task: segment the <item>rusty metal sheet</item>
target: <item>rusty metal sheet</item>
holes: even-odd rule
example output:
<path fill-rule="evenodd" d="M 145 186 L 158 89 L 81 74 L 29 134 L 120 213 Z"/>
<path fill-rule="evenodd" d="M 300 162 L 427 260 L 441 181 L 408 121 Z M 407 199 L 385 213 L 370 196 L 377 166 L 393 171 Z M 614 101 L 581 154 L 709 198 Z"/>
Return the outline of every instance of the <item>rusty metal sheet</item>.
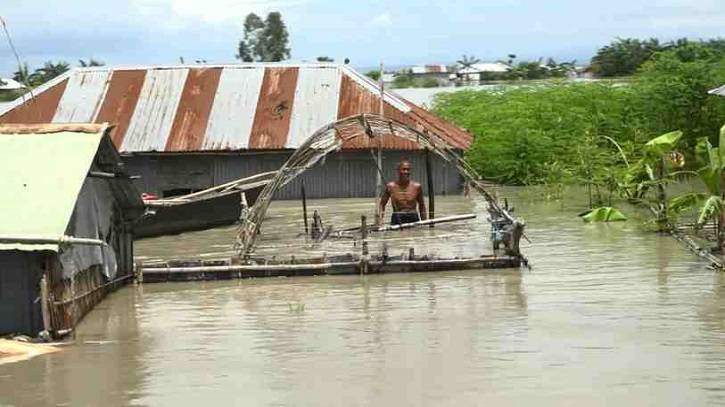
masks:
<path fill-rule="evenodd" d="M 28 98 L 20 105 L 8 111 L 0 117 L 0 123 L 16 123 L 33 124 L 50 123 L 52 120 L 62 96 L 68 84 L 68 79 L 66 78 L 44 90 L 36 93 L 33 99 Z"/>
<path fill-rule="evenodd" d="M 166 145 L 189 69 L 179 68 L 171 69 L 151 69 L 147 71 L 145 81 L 142 89 L 126 135 L 124 139 L 120 151 L 125 152 L 140 152 L 163 151 Z"/>
<path fill-rule="evenodd" d="M 411 111 L 408 116 L 412 117 L 416 123 L 424 127 L 427 131 L 440 137 L 454 148 L 465 149 L 469 149 L 474 138 L 471 134 L 451 123 L 410 102 L 406 101 L 410 105 Z"/>
<path fill-rule="evenodd" d="M 206 136 L 202 145 L 202 150 L 236 150 L 249 148 L 249 138 L 252 128 L 265 70 L 264 67 L 256 66 L 250 67 L 225 67 L 222 71 L 216 95 L 210 115 L 206 132 Z"/>
<path fill-rule="evenodd" d="M 380 110 L 380 97 L 359 84 L 359 83 L 346 75 L 342 75 L 340 91 L 338 113 L 338 119 L 339 119 L 363 113 L 379 114 Z M 406 150 L 418 148 L 416 144 L 406 140 L 401 139 L 390 134 L 386 134 L 383 138 L 382 148 Z M 381 148 L 379 141 L 371 141 L 365 137 L 358 137 L 343 144 L 343 149 L 360 149 Z M 386 102 L 383 108 L 384 116 L 410 125 L 413 121 L 402 112 Z"/>
<path fill-rule="evenodd" d="M 101 104 L 107 86 L 107 82 L 111 71 L 107 69 L 95 69 L 90 71 L 78 71 L 69 77 L 68 84 L 61 98 L 57 109 L 53 118 L 53 123 L 77 123 L 92 122 Z"/>
<path fill-rule="evenodd" d="M 249 149 L 277 149 L 286 147 L 287 138 L 290 126 L 291 112 L 294 107 L 294 98 L 299 69 L 295 67 L 291 68 L 271 68 L 266 68 L 250 137 Z"/>
<path fill-rule="evenodd" d="M 201 148 L 218 85 L 221 73 L 221 68 L 202 69 L 190 69 L 184 86 L 170 133 L 165 146 L 165 151 L 199 151 Z"/>
<path fill-rule="evenodd" d="M 294 105 L 292 112 L 287 148 L 298 148 L 306 139 L 323 126 L 336 121 L 337 115 L 340 79 L 340 72 L 335 66 L 330 67 L 300 67 L 297 82 Z"/>
<path fill-rule="evenodd" d="M 142 87 L 144 83 L 146 75 L 146 70 L 116 70 L 111 75 L 110 82 L 100 109 L 94 121 L 97 123 L 107 122 L 115 124 L 112 134 L 112 139 L 116 148 L 120 150 L 122 144 L 138 101 Z"/>

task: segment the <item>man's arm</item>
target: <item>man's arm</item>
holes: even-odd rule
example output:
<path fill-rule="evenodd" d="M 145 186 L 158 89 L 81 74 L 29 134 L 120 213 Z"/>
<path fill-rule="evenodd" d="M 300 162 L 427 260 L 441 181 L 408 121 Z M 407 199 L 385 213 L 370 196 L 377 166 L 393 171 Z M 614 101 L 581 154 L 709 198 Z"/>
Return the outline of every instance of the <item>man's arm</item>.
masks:
<path fill-rule="evenodd" d="M 386 185 L 382 196 L 379 203 L 378 212 L 378 217 L 377 224 L 382 227 L 385 223 L 384 221 L 385 217 L 385 208 L 390 197 L 388 186 Z"/>
<path fill-rule="evenodd" d="M 419 183 L 418 186 L 417 202 L 418 206 L 421 220 L 426 220 L 428 217 L 427 209 L 425 203 L 422 187 Z"/>

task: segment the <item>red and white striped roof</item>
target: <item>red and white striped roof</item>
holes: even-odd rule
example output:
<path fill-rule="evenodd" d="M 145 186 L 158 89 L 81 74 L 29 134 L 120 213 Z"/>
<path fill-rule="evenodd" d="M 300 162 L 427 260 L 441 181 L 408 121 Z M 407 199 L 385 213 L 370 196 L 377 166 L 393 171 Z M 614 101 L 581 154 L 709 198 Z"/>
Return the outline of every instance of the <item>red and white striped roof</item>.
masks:
<path fill-rule="evenodd" d="M 113 140 L 121 153 L 294 149 L 321 127 L 342 118 L 362 113 L 380 113 L 380 90 L 374 82 L 345 65 L 329 64 L 238 64 L 234 65 L 204 65 L 126 68 L 100 67 L 74 69 L 35 90 L 33 99 L 16 100 L 0 112 L 0 123 L 52 123 L 109 122 L 116 125 Z M 470 134 L 390 92 L 384 94 L 384 116 L 440 136 L 455 148 L 467 149 L 473 139 Z M 416 149 L 417 145 L 394 137 L 385 137 L 384 147 L 390 149 Z M 368 148 L 367 141 L 361 138 L 344 145 L 345 149 Z"/>

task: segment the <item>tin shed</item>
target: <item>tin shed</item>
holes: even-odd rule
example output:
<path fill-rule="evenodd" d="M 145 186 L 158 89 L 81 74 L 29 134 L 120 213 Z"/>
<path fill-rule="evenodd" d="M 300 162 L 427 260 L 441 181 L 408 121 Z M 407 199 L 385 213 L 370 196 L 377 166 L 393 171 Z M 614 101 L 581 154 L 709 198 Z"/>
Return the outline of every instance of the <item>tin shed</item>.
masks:
<path fill-rule="evenodd" d="M 0 125 L 0 187 L 5 197 L 0 202 L 0 333 L 20 333 L 33 335 L 45 329 L 55 334 L 67 333 L 108 291 L 132 276 L 133 258 L 132 223 L 144 213 L 143 203 L 109 137 L 110 128 L 107 124 L 35 125 Z"/>

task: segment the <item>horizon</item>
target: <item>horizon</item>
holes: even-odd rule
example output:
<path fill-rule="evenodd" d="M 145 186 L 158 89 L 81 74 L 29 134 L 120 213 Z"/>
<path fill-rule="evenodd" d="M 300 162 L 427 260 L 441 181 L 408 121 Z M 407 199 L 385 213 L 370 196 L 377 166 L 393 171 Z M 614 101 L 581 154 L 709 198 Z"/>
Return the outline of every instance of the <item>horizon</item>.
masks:
<path fill-rule="evenodd" d="M 237 44 L 242 37 L 242 22 L 247 13 L 254 12 L 263 17 L 270 11 L 280 11 L 290 34 L 291 61 L 314 61 L 319 56 L 328 56 L 339 62 L 349 57 L 351 66 L 360 71 L 377 69 L 381 61 L 390 68 L 429 64 L 452 64 L 463 55 L 471 55 L 487 62 L 505 60 L 508 54 L 517 54 L 517 62 L 551 58 L 558 62 L 575 60 L 579 64 L 588 64 L 597 50 L 618 38 L 657 38 L 664 42 L 684 37 L 694 40 L 722 37 L 720 22 L 725 20 L 725 0 L 664 0 L 655 5 L 642 1 L 613 0 L 607 7 L 594 13 L 573 0 L 552 0 L 544 4 L 530 0 L 508 0 L 495 4 L 480 4 L 469 0 L 454 5 L 437 0 L 424 5 L 408 0 L 402 0 L 391 4 L 378 0 L 364 4 L 323 0 L 208 0 L 202 4 L 191 0 L 130 0 L 109 2 L 101 11 L 89 0 L 67 0 L 55 11 L 53 20 L 38 18 L 47 8 L 35 3 L 0 0 L 3 4 L 1 16 L 5 21 L 21 60 L 33 71 L 47 61 L 64 61 L 76 67 L 79 59 L 93 58 L 109 65 L 177 65 L 182 57 L 191 66 L 197 59 L 212 63 L 234 63 Z M 0 48 L 0 77 L 11 77 L 17 69 L 17 63 L 3 33 L 3 44 Z"/>

